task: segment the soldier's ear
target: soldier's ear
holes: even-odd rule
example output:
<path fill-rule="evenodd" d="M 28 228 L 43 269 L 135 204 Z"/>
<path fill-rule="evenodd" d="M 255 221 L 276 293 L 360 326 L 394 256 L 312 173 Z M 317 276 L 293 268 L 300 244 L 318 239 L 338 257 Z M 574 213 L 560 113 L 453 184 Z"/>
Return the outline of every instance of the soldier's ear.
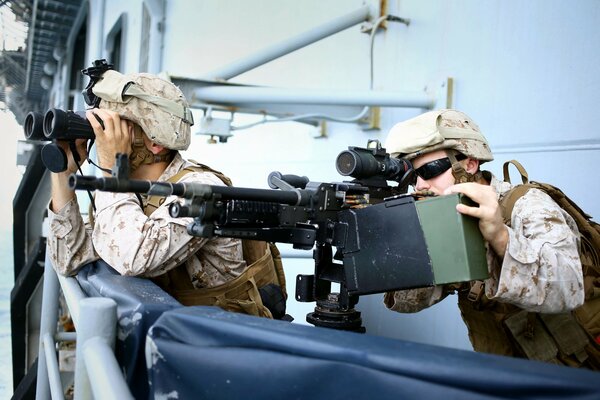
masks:
<path fill-rule="evenodd" d="M 126 120 L 126 122 L 129 134 L 133 137 L 135 129 L 135 125 L 132 121 Z"/>
<path fill-rule="evenodd" d="M 466 160 L 466 162 L 465 169 L 467 173 L 474 174 L 478 171 L 480 161 L 469 157 Z"/>
<path fill-rule="evenodd" d="M 164 146 L 152 142 L 150 145 L 149 150 L 154 154 L 158 154 L 162 152 L 165 148 Z"/>

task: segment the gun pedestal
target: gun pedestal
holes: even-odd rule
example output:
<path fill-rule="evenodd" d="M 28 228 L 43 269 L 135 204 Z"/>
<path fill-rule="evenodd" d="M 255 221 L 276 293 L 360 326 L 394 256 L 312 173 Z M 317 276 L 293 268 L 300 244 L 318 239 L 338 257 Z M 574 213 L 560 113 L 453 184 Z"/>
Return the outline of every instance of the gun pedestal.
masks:
<path fill-rule="evenodd" d="M 314 312 L 307 314 L 306 321 L 316 326 L 342 330 L 352 331 L 365 334 L 366 330 L 362 325 L 361 313 L 353 308 L 344 310 L 339 299 L 340 294 L 331 292 L 326 300 L 317 300 L 317 304 Z"/>
<path fill-rule="evenodd" d="M 333 263 L 332 248 L 330 244 L 317 243 L 313 256 L 315 263 L 315 275 L 298 275 L 296 283 L 296 300 L 303 302 L 309 302 L 316 301 L 316 306 L 314 312 L 307 314 L 306 321 L 316 326 L 364 333 L 365 329 L 362 325 L 361 314 L 353 308 L 358 302 L 359 296 L 348 294 L 345 282 L 345 277 L 342 264 Z M 340 293 L 331 292 L 331 282 L 340 283 Z"/>

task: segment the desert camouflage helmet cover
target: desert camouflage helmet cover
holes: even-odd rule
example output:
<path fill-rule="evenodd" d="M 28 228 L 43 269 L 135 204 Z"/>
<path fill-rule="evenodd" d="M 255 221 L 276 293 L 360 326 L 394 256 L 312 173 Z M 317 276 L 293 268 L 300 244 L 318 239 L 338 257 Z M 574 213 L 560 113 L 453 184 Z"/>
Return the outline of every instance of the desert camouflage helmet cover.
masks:
<path fill-rule="evenodd" d="M 484 162 L 493 160 L 493 156 L 486 139 L 472 119 L 462 112 L 449 109 L 428 112 L 411 119 L 399 123 L 392 127 L 387 138 L 385 148 L 392 156 L 412 159 L 420 155 L 443 149 L 453 149 L 467 156 Z"/>
<path fill-rule="evenodd" d="M 115 111 L 122 117 L 138 124 L 152 141 L 169 149 L 176 150 L 184 150 L 188 148 L 191 140 L 191 126 L 193 122 L 192 114 L 188 104 L 181 91 L 175 85 L 152 74 L 140 73 L 125 75 L 113 70 L 108 70 L 94 86 L 92 92 L 101 99 L 99 108 Z"/>

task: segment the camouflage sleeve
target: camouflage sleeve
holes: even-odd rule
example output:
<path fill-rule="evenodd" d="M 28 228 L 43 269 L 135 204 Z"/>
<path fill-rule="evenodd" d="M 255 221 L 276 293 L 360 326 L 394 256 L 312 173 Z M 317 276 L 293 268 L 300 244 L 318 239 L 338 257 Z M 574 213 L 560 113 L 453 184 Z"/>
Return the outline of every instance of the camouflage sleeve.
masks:
<path fill-rule="evenodd" d="M 51 260 L 56 271 L 62 275 L 73 275 L 78 271 L 81 266 L 98 259 L 92 244 L 90 227 L 84 223 L 79 208 L 76 198 L 74 198 L 55 214 L 48 206 L 49 228 L 48 247 L 50 260 Z"/>
<path fill-rule="evenodd" d="M 486 281 L 486 294 L 488 298 L 510 303 L 532 312 L 557 313 L 571 310 L 584 303 L 583 275 L 579 254 L 579 233 L 574 220 L 545 193 L 536 189 L 531 189 L 515 203 L 511 220 L 511 228 L 507 227 L 509 235 L 507 249 L 503 260 L 498 260 L 493 251 L 488 251 L 488 260 L 491 278 Z"/>
<path fill-rule="evenodd" d="M 439 286 L 395 291 L 386 293 L 384 297 L 384 303 L 388 309 L 402 313 L 414 313 L 431 306 L 441 301 L 447 296 L 448 292 L 444 290 L 443 286 Z"/>
<path fill-rule="evenodd" d="M 187 225 L 192 222 L 192 218 L 171 218 L 167 207 L 179 198 L 172 196 L 167 198 L 163 204 L 148 217 L 144 213 L 134 194 L 98 192 L 96 196 L 96 218 L 92 237 L 94 246 L 99 256 L 122 275 L 151 277 L 160 275 L 182 263 L 191 257 L 205 244 L 208 239 L 190 236 L 187 232 Z M 216 185 L 223 185 L 221 181 L 212 174 L 200 173 L 189 173 L 182 181 L 191 181 Z"/>

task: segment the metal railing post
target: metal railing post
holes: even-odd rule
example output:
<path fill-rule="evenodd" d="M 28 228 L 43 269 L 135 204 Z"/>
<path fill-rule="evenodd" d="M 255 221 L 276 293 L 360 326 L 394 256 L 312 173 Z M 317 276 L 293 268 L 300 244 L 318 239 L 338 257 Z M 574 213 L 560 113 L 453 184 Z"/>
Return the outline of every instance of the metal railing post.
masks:
<path fill-rule="evenodd" d="M 129 399 L 133 400 L 133 397 L 123 377 L 123 375 L 114 355 L 114 351 L 104 339 L 100 337 L 94 337 L 86 341 L 83 350 L 86 370 L 89 375 L 95 377 L 91 381 L 92 390 L 95 398 L 100 399 L 114 399 L 125 400 Z"/>
<path fill-rule="evenodd" d="M 77 341 L 75 366 L 74 399 L 93 399 L 96 392 L 96 398 L 110 398 L 129 399 L 133 398 L 114 355 L 117 324 L 117 305 L 113 299 L 100 297 L 86 298 L 76 279 L 57 275 L 48 257 L 46 257 L 43 282 L 42 313 L 40 320 L 40 336 L 36 390 L 36 399 L 51 400 L 63 400 L 64 395 L 56 352 L 56 341 Z M 61 287 L 77 332 L 57 332 L 58 319 L 59 294 Z M 88 376 L 92 376 L 92 383 Z"/>
<path fill-rule="evenodd" d="M 86 399 L 92 399 L 91 385 L 84 360 L 84 351 L 87 340 L 98 337 L 105 341 L 110 348 L 114 350 L 116 337 L 116 327 L 117 323 L 116 304 L 114 300 L 107 298 L 86 298 L 79 301 L 79 320 L 76 326 L 77 332 L 77 340 L 76 357 L 75 374 L 74 397 L 75 400 Z"/>
<path fill-rule="evenodd" d="M 44 400 L 51 398 L 50 386 L 45 349 L 44 339 L 47 334 L 54 335 L 58 321 L 58 308 L 59 282 L 57 276 L 47 255 L 45 260 L 43 282 L 42 304 L 40 322 L 40 338 L 38 356 L 37 378 L 36 387 L 36 398 Z M 49 250 L 45 252 L 49 255 Z"/>
<path fill-rule="evenodd" d="M 68 306 L 70 315 L 73 322 L 75 326 L 76 330 L 78 330 L 80 310 L 80 301 L 87 298 L 85 294 L 82 290 L 79 284 L 75 278 L 57 275 L 66 302 Z"/>
<path fill-rule="evenodd" d="M 42 338 L 44 346 L 46 360 L 47 372 L 50 384 L 50 392 L 53 400 L 64 400 L 64 394 L 61 382 L 58 361 L 56 355 L 56 348 L 55 350 L 56 343 L 50 333 L 45 333 Z"/>

